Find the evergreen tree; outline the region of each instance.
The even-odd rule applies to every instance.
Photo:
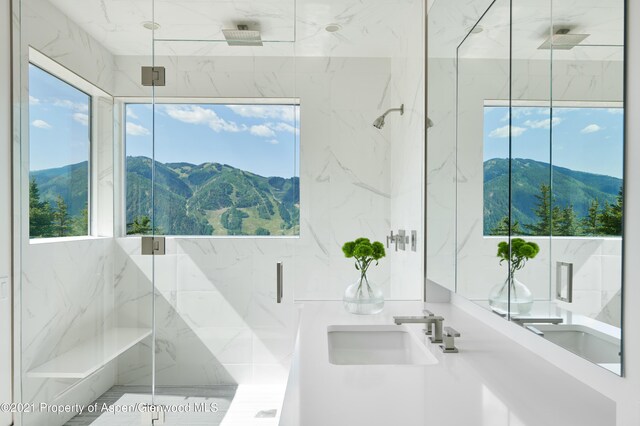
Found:
[[[554,235],[565,236],[573,236],[580,235],[579,221],[578,220],[572,204],[559,211],[558,220],[554,224]]]
[[[587,216],[583,218],[581,222],[583,231],[585,235],[593,236],[598,234],[600,224],[599,220],[600,208],[599,200],[595,199],[591,201],[588,211]]]
[[[77,236],[84,236],[89,234],[88,223],[88,207],[85,203],[85,206],[78,217],[73,218],[72,225],[72,235]]]
[[[148,216],[145,215],[141,216],[135,217],[132,223],[128,224],[127,229],[128,227],[127,234],[130,235],[147,235],[152,233],[151,220]]]
[[[519,221],[515,220],[512,225],[510,230],[509,227],[509,217],[505,215],[491,231],[490,235],[499,236],[506,236],[510,235],[509,232],[511,232],[511,235],[524,235],[524,231],[521,227]]]
[[[271,235],[269,230],[266,230],[268,229],[262,227],[258,227],[255,232],[255,235],[262,236],[266,236]]]
[[[57,195],[55,203],[57,204],[53,213],[53,235],[59,237],[64,237],[69,235],[72,226],[71,220],[66,203],[61,195]]]
[[[599,222],[598,233],[602,235],[617,236],[622,236],[623,214],[623,195],[621,187],[617,197],[617,200],[615,204],[606,203],[602,211],[598,217]]]
[[[540,189],[540,194],[536,195],[537,205],[534,213],[538,219],[537,223],[524,225],[532,236],[547,236],[551,235],[552,226],[553,220],[552,215],[557,217],[557,208],[552,212],[552,204],[551,189],[549,185],[541,184]]]
[[[46,237],[53,236],[53,229],[52,225],[53,219],[53,215],[50,204],[45,201],[40,201],[40,195],[38,186],[35,179],[31,179],[29,186],[29,234],[31,238]]]

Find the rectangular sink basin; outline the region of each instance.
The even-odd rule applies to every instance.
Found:
[[[542,332],[544,338],[590,361],[610,369],[619,368],[620,362],[620,340],[592,328],[582,325],[550,325],[534,324],[533,326]]]
[[[427,349],[424,342],[422,342],[404,325],[333,325],[328,327],[328,339],[329,361],[336,365],[426,365],[437,364],[437,360]]]

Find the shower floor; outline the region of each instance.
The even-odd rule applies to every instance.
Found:
[[[236,393],[237,386],[229,385],[223,386],[197,387],[156,387],[156,404],[171,407],[182,407],[190,412],[167,412],[164,425],[171,426],[192,426],[206,425],[213,426],[220,425],[227,412]],[[68,426],[126,426],[142,424],[142,414],[138,411],[113,413],[109,412],[99,413],[83,413],[74,417],[64,425]],[[150,402],[150,390],[148,386],[114,386],[93,402],[100,407],[104,404],[113,405],[120,407]],[[217,411],[210,410],[211,404],[215,404]],[[197,406],[200,411],[195,412]]]

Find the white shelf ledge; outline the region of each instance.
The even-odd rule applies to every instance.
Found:
[[[151,329],[135,328],[114,328],[108,330],[102,335],[83,342],[77,346],[53,359],[27,372],[27,377],[34,378],[61,378],[82,379],[87,377],[147,337],[151,335]]]

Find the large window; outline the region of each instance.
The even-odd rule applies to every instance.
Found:
[[[29,64],[29,221],[31,238],[85,236],[89,234],[89,164],[91,139],[90,134],[90,125],[91,97],[87,94],[35,65]]]
[[[620,236],[622,226],[623,128],[623,109],[619,106],[568,106],[554,107],[552,113],[549,108],[530,106],[512,106],[511,123],[511,152],[509,145],[509,107],[487,105],[484,110],[484,235],[507,235],[509,228],[509,189],[511,189],[511,234],[547,236]]]
[[[239,104],[235,103],[155,103],[155,118],[151,105],[130,103],[125,105],[126,153],[126,221],[128,234],[147,234],[153,232],[167,235],[299,236],[300,194],[297,165],[299,153],[299,107],[294,101],[286,104],[278,103]],[[155,159],[154,191],[152,191],[152,158]],[[155,142],[152,136],[152,123],[155,123]]]

